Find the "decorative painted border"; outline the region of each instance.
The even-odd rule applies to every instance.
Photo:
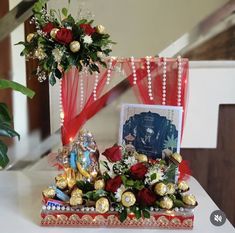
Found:
[[[169,211],[165,213],[156,213],[152,212],[149,219],[143,218],[137,220],[131,213],[124,222],[120,222],[117,212],[113,212],[102,214],[96,212],[90,213],[78,211],[72,211],[68,212],[60,211],[45,211],[43,210],[41,214],[42,219],[41,222],[41,226],[57,226],[80,227],[99,227],[122,228],[159,228],[182,229],[192,229],[193,227],[194,217],[193,213],[188,214],[182,213],[177,213],[176,215],[174,211]]]

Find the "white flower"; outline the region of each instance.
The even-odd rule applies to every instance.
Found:
[[[89,45],[90,44],[94,41],[92,40],[91,36],[87,35],[83,37],[83,41],[84,43]]]
[[[53,55],[56,62],[59,63],[60,63],[61,59],[62,59],[63,53],[60,49],[56,48],[52,50],[52,55]]]
[[[124,159],[124,163],[129,166],[131,166],[137,163],[137,161],[134,156],[130,156]]]
[[[122,195],[126,190],[125,186],[122,184],[117,190],[115,193],[115,197],[118,202],[122,201],[121,200]]]
[[[156,165],[154,166],[149,168],[149,169],[145,176],[146,177],[145,182],[147,184],[151,185],[160,181],[163,180],[164,176],[164,174],[162,170],[160,169],[158,165]],[[155,177],[153,180],[152,177],[155,173]]]

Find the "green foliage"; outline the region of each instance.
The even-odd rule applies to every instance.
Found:
[[[94,188],[92,184],[90,182],[86,181],[78,181],[77,183],[77,187],[81,189],[83,192],[84,193],[86,193],[90,191],[94,190]]]
[[[125,207],[123,211],[122,209],[122,211],[119,215],[119,218],[121,222],[124,222],[127,217],[127,210]]]
[[[7,105],[4,103],[0,103],[0,137],[6,137],[10,138],[17,137],[20,139],[20,135],[13,129],[12,124],[12,119],[9,112]],[[0,79],[0,89],[9,89],[9,88],[19,92],[31,98],[35,95],[35,92],[16,82],[8,80],[2,79]],[[7,153],[8,149],[6,144],[1,140],[0,141],[0,168],[3,168],[8,164],[9,160]]]
[[[142,212],[144,218],[150,218],[150,213],[147,209],[143,209]]]
[[[101,189],[99,190],[90,191],[83,195],[85,197],[90,200],[97,201],[100,197],[107,196],[107,192]]]
[[[35,94],[35,92],[16,82],[3,79],[0,79],[0,89],[5,89],[9,88],[22,93],[23,94],[29,97],[29,98],[33,98],[33,97]]]
[[[6,104],[4,103],[0,103],[0,137],[6,137],[11,138],[17,136],[19,140],[20,136],[11,126],[11,122],[12,120],[10,116],[9,111]],[[8,163],[9,161],[7,154],[8,149],[5,143],[1,140],[0,141],[0,169],[4,168]]]
[[[47,0],[38,0],[34,5],[33,9],[34,17],[33,19],[38,29],[34,34],[34,37],[29,41],[16,43],[19,45],[23,45],[24,47],[20,55],[25,56],[29,59],[39,59],[39,65],[36,74],[39,78],[42,77],[47,76],[51,85],[55,84],[57,79],[61,79],[63,73],[67,71],[74,66],[80,71],[85,67],[91,74],[94,72],[100,72],[98,64],[107,67],[104,57],[109,55],[112,51],[110,45],[115,43],[110,39],[110,35],[106,33],[97,31],[93,25],[93,20],[83,19],[75,20],[69,12],[67,7],[60,10],[51,9],[48,13],[45,6]],[[72,40],[81,45],[78,51],[71,50],[70,47],[71,39],[68,41],[62,41],[50,36],[50,31],[47,33],[42,33],[44,28],[49,23],[53,24],[54,28],[68,30],[72,33]],[[92,30],[92,33],[87,32],[80,24],[86,24],[86,26]],[[84,38],[90,36],[91,43],[87,42]],[[60,54],[55,55],[55,49],[59,49]],[[66,38],[66,33],[62,37],[62,38]],[[38,52],[40,47],[40,53]],[[43,56],[39,55],[43,53]]]

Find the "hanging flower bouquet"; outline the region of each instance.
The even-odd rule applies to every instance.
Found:
[[[94,72],[99,72],[98,63],[106,67],[106,64],[103,59],[111,53],[111,44],[115,44],[110,39],[110,35],[105,32],[105,27],[101,25],[93,26],[93,20],[90,20],[83,18],[77,20],[73,18],[71,14],[68,14],[68,9],[64,8],[60,11],[53,10],[47,11],[45,7],[45,1],[41,0],[35,3],[33,10],[34,14],[31,21],[36,27],[36,31],[27,35],[26,42],[20,42],[17,44],[21,44],[25,47],[21,54],[22,56],[26,56],[27,59],[36,59],[39,61],[39,65],[35,73],[38,77],[39,81],[44,81],[48,76],[51,85],[56,84],[56,78],[61,79],[64,72],[68,71],[74,65],[80,72],[85,66],[91,74]]]
[[[185,193],[189,190],[188,184],[183,180],[178,181],[177,176],[178,167],[182,161],[181,155],[177,153],[168,153],[165,159],[152,159],[143,154],[137,153],[133,148],[123,147],[116,145],[110,148],[106,149],[103,153],[106,159],[99,158],[99,153],[92,134],[86,131],[81,131],[77,139],[70,145],[64,147],[62,151],[59,151],[57,158],[65,172],[57,176],[55,185],[51,186],[43,191],[44,204],[42,214],[42,224],[47,226],[48,222],[47,215],[54,216],[55,222],[51,224],[57,224],[58,219],[55,219],[62,214],[63,210],[67,210],[67,219],[71,219],[76,217],[76,224],[80,226],[84,224],[83,219],[88,216],[92,221],[86,225],[99,224],[103,224],[108,221],[107,216],[112,216],[117,219],[113,222],[105,223],[111,226],[122,223],[126,226],[135,226],[135,220],[142,220],[144,225],[151,227],[147,219],[151,219],[152,227],[159,223],[157,218],[164,216],[166,221],[170,221],[173,215],[178,218],[173,221],[178,221],[178,227],[192,227],[193,215],[191,211],[198,205],[194,195]],[[97,215],[107,219],[103,222],[96,222]],[[189,222],[185,225],[180,223],[180,218]],[[130,219],[135,219],[133,223]]]

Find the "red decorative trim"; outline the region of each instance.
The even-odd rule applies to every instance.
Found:
[[[137,220],[132,214],[129,214],[126,220],[122,223],[118,218],[118,212],[111,212],[102,214],[95,212],[70,211],[42,211],[41,216],[42,217],[41,224],[43,226],[57,226],[80,227],[99,227],[122,228],[159,228],[182,229],[193,229],[194,215],[191,213],[183,213],[172,211],[167,211],[159,213],[153,211],[149,219],[143,218]]]

